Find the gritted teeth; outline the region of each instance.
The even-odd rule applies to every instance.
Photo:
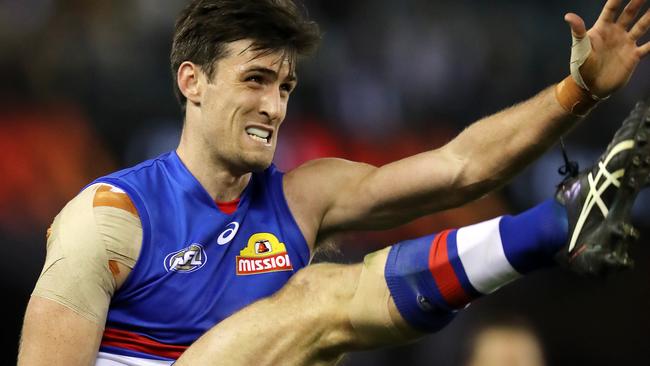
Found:
[[[247,127],[246,130],[247,134],[258,137],[264,139],[268,139],[272,133],[269,131],[254,127]]]
[[[268,140],[252,134],[248,134],[249,137],[254,140],[268,144]]]

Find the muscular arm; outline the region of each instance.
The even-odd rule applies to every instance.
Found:
[[[112,192],[108,186],[93,186],[82,192],[66,206],[56,218],[48,236],[46,261],[27,308],[22,333],[18,365],[90,365],[95,363],[103,331],[110,300],[114,292],[124,282],[138,255],[141,237],[141,227],[138,218],[129,212],[129,201],[125,194]]]
[[[388,164],[379,168],[364,164],[332,159],[311,162],[289,173],[285,179],[285,188],[291,205],[305,211],[323,209],[322,222],[305,224],[305,228],[318,223],[322,232],[352,229],[363,229],[391,227],[439,210],[461,205],[477,198],[505,183],[552,144],[577,121],[557,103],[551,87],[529,100],[476,122],[443,147]]]
[[[650,10],[635,21],[643,1],[632,0],[619,15],[622,0],[608,0],[597,22],[588,32],[581,18],[574,14],[567,14],[565,19],[570,26],[576,45],[572,52],[573,74],[581,75],[582,89],[573,81],[561,84],[559,103],[552,86],[530,99],[476,122],[446,145],[436,150],[422,153],[378,168],[363,164],[330,159],[309,163],[288,174],[285,179],[285,189],[289,203],[300,225],[308,239],[340,230],[384,228],[394,226],[435,211],[460,205],[476,198],[504,184],[524,167],[552,145],[564,133],[574,126],[578,118],[566,110],[583,116],[595,102],[592,96],[606,97],[626,84],[640,60],[650,52],[650,43],[637,44],[650,27]],[[590,45],[580,40],[590,40]]]

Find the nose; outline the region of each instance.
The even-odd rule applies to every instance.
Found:
[[[281,121],[283,116],[285,107],[285,103],[282,98],[279,90],[275,88],[268,88],[267,92],[261,97],[260,104],[260,114],[264,115],[271,121]]]

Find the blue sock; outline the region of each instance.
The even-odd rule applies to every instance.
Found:
[[[503,216],[500,222],[499,228],[505,255],[512,266],[520,273],[524,274],[536,269],[554,265],[554,256],[568,241],[568,220],[565,208],[555,200],[550,199],[516,216]]]

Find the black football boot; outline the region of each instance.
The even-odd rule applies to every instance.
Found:
[[[639,102],[616,133],[607,149],[594,166],[574,177],[568,178],[559,185],[555,198],[566,207],[569,223],[568,244],[558,253],[557,258],[561,264],[580,274],[589,275],[600,275],[633,266],[633,262],[628,253],[628,246],[638,239],[639,233],[631,224],[631,211],[638,192],[647,185],[650,180],[650,102]]]

